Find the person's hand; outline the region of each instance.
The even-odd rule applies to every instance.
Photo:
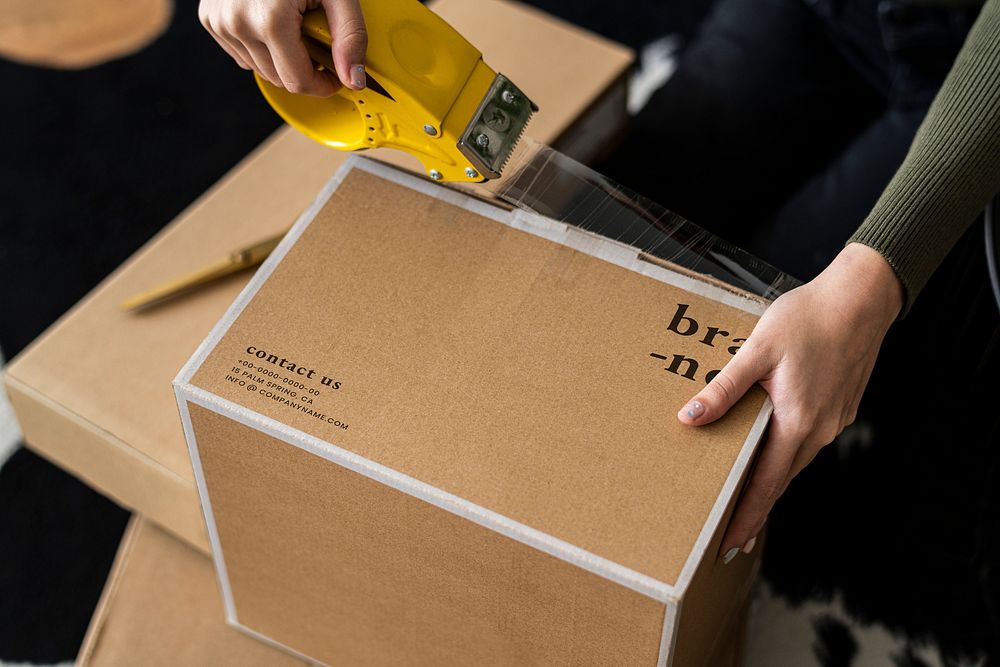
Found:
[[[364,89],[366,82],[364,66],[367,41],[365,23],[357,0],[201,0],[199,7],[199,20],[225,51],[244,69],[253,70],[269,82],[293,92],[321,96],[331,96],[342,84],[354,90]],[[327,16],[333,41],[332,55],[337,75],[316,69],[306,50],[300,33],[304,12],[322,6]]]
[[[812,461],[820,449],[834,440],[844,427],[852,423],[886,332],[901,310],[903,295],[902,286],[889,264],[875,250],[860,244],[849,244],[821,274],[810,282],[779,297],[762,316],[748,339],[721,372],[679,411],[678,417],[682,423],[699,427],[720,418],[757,382],[769,393],[774,409],[758,462],[734,512],[719,552],[726,564],[741,551],[750,553],[773,505],[796,474]]]

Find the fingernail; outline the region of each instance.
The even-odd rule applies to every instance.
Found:
[[[704,405],[698,401],[691,401],[680,411],[682,416],[685,416],[690,419],[694,419],[699,417],[704,413],[705,409]]]
[[[757,540],[756,535],[749,540],[745,544],[742,549],[743,553],[750,554],[753,550]]]
[[[354,86],[360,89],[366,87],[366,79],[365,70],[363,65],[354,65],[350,67],[351,72],[352,82]]]
[[[740,552],[740,547],[733,547],[725,553],[722,560],[724,565],[728,565]]]

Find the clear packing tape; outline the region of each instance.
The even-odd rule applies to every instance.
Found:
[[[613,240],[636,250],[639,258],[714,284],[746,297],[769,301],[800,284],[797,280],[657,204],[619,185],[610,179],[543,144],[522,137],[507,163],[502,177],[482,184],[442,185],[479,198],[486,198],[543,216]],[[258,266],[280,242],[282,234],[233,251],[209,265],[136,294],[120,304],[124,310],[137,310],[156,305],[218,279],[244,269]]]
[[[506,203],[611,239],[635,248],[641,258],[710,282],[735,292],[769,301],[801,284],[798,280],[680,216],[549,147],[523,137],[503,169],[503,176],[479,186]]]

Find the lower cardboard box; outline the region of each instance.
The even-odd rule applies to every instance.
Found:
[[[142,517],[134,516],[127,529],[98,607],[93,616],[77,661],[82,667],[134,665],[230,665],[288,667],[308,664],[226,625],[221,601],[210,559]]]
[[[210,558],[137,515],[130,523],[78,657],[79,667],[113,667],[136,664],[152,667],[182,665],[197,667],[294,667],[310,664],[259,641],[227,625]],[[733,601],[737,611],[717,644],[713,667],[740,667],[744,650],[749,599]]]
[[[742,557],[725,566],[717,556],[723,533],[771,411],[764,391],[755,387],[723,418],[703,428],[684,427],[673,414],[739,348],[764,308],[760,301],[644,259],[635,248],[548,218],[484,202],[372,160],[352,158],[324,188],[178,376],[175,386],[229,622],[307,659],[330,665],[711,665],[716,645],[752,582],[755,560]]]

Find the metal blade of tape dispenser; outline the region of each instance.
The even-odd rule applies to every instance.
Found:
[[[458,142],[458,149],[482,175],[492,179],[498,178],[533,114],[539,109],[521,90],[502,74],[497,74],[487,93],[483,98]]]

